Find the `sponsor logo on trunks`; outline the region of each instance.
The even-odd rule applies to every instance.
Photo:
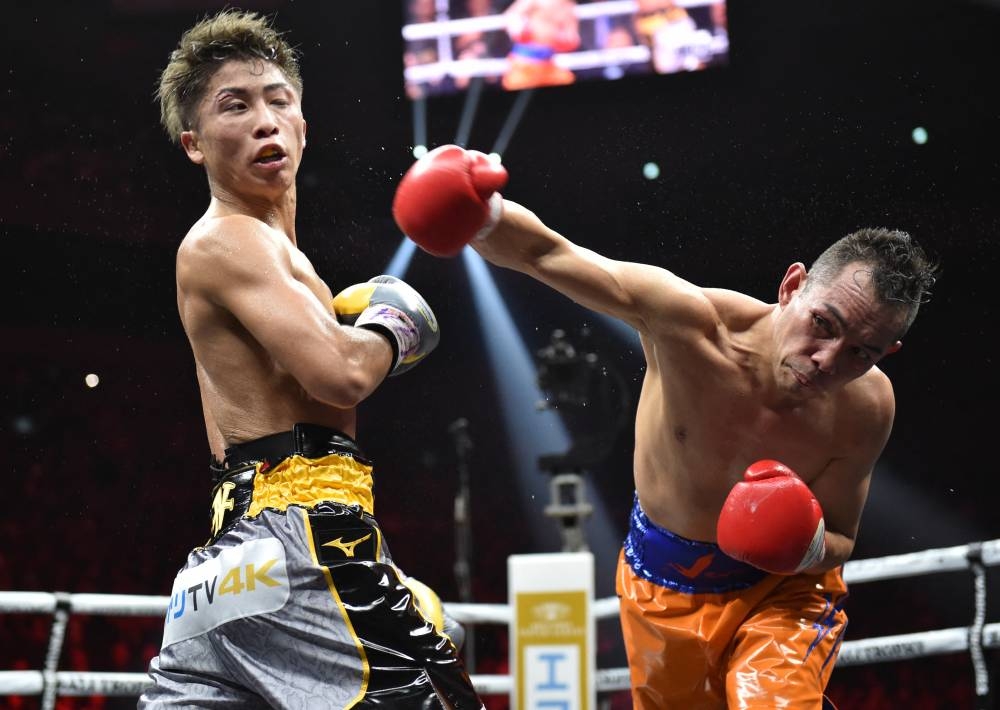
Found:
[[[674,569],[688,579],[694,579],[701,575],[710,565],[714,558],[714,552],[709,552],[696,559],[689,568],[678,563],[671,563],[669,566]]]
[[[234,500],[229,497],[236,484],[232,482],[224,482],[218,488],[215,493],[212,503],[212,535],[217,534],[222,527],[226,510],[230,511],[234,509]]]
[[[346,543],[341,536],[336,539],[322,544],[323,547],[333,547],[342,551],[346,557],[351,558],[355,556],[355,549],[357,545],[371,538],[371,533],[370,533],[360,538]]]
[[[284,550],[278,539],[269,538],[246,542],[192,568],[181,571],[175,579],[165,619],[163,647],[197,636],[232,620],[271,612],[283,607],[289,596],[289,589]]]

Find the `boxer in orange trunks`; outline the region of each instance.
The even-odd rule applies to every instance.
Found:
[[[817,707],[817,683],[826,688],[847,622],[842,606],[848,592],[838,568],[817,574],[778,575],[769,573],[725,555],[715,544],[685,539],[650,522],[636,499],[630,518],[630,528],[617,567],[616,589],[621,601],[621,622],[629,659],[636,708],[686,708],[765,707],[779,697],[791,707]]]
[[[573,51],[580,45],[579,23],[576,17],[574,0],[516,0],[504,11],[508,21],[508,33],[514,43],[508,57],[508,68],[502,79],[502,87],[510,91],[546,86],[564,85],[574,83],[576,78],[572,71],[557,64],[554,58],[557,53]]]
[[[877,362],[898,350],[934,282],[937,267],[907,232],[882,228],[862,228],[833,242],[810,265],[793,261],[779,281],[773,303],[731,290],[699,286],[659,266],[609,259],[556,233],[525,207],[500,197],[507,173],[481,153],[443,145],[426,155],[402,177],[394,201],[394,216],[405,233],[429,253],[448,255],[468,244],[493,265],[517,270],[546,284],[580,304],[625,322],[638,332],[647,364],[636,413],[634,461],[635,504],[616,576],[635,707],[644,710],[712,708],[780,708],[819,710],[843,635],[845,586],[839,572],[853,551],[873,469],[889,437],[895,413],[894,389]]]

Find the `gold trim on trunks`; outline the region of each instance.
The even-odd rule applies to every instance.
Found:
[[[265,508],[284,510],[291,505],[300,505],[308,508],[323,502],[337,502],[347,505],[358,504],[369,514],[375,514],[372,490],[372,466],[359,463],[352,456],[334,453],[320,458],[308,458],[298,455],[290,456],[275,467],[264,471],[258,470],[253,482],[253,498],[246,515],[256,517]]]

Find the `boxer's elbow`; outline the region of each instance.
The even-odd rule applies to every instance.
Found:
[[[377,368],[357,357],[343,357],[327,363],[322,367],[311,368],[300,377],[300,383],[310,397],[329,405],[342,409],[348,409],[356,407],[372,393],[382,380],[388,367]]]
[[[852,556],[855,548],[855,537],[827,529],[826,536],[826,553],[823,562],[824,566],[828,569],[842,565],[848,561]]]
[[[802,571],[808,574],[820,574],[843,565],[851,558],[854,548],[854,538],[827,529],[825,535],[825,545],[823,558],[813,566]]]
[[[301,384],[311,398],[340,409],[350,409],[355,407],[372,393],[374,387],[368,379],[360,374],[343,373],[336,376],[327,375],[311,378]]]

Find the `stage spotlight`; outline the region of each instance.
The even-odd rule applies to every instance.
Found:
[[[417,154],[418,150],[422,149],[426,153],[427,135],[426,101],[423,97],[412,101],[413,140],[414,148],[414,157],[418,158],[424,153]]]
[[[34,419],[28,415],[18,415],[13,418],[12,424],[14,432],[19,435],[26,436],[35,432],[36,426]]]
[[[515,483],[526,508],[536,513],[529,516],[533,540],[538,551],[558,550],[559,541],[553,530],[553,523],[541,513],[550,499],[549,478],[540,471],[540,459],[569,450],[572,442],[561,416],[551,408],[538,406],[548,395],[540,389],[535,364],[492,277],[487,264],[474,250],[466,248],[461,254],[469,276],[473,300],[497,391],[500,398],[502,421],[513,450],[516,469]],[[584,524],[586,539],[597,560],[599,579],[613,580],[614,564],[623,539],[626,520],[612,525],[605,505],[589,480],[584,479],[589,500],[593,501],[593,512]],[[621,463],[631,471],[631,460]]]
[[[535,89],[528,89],[518,92],[510,111],[507,116],[499,134],[490,152],[502,155],[506,150],[509,143],[527,108],[529,102],[534,93]]]
[[[977,539],[977,532],[962,515],[960,511],[949,509],[948,495],[954,495],[954,488],[943,491],[936,497],[932,497],[912,486],[905,473],[898,470],[890,461],[883,459],[877,465],[871,480],[870,492],[865,511],[864,525],[867,532],[863,539],[875,541],[884,548],[877,551],[876,555],[893,554],[899,550],[918,549],[935,541],[948,541],[947,544],[960,544],[968,540]],[[914,520],[920,520],[920,525],[913,524]]]
[[[649,180],[656,180],[660,175],[660,169],[657,163],[653,162],[648,162],[643,165],[642,171],[645,178]]]
[[[417,145],[413,147],[412,154],[414,158],[418,160],[428,153],[428,149],[426,145]]]
[[[614,332],[640,355],[642,355],[641,342],[638,332],[629,324],[621,320],[602,313],[595,313],[597,319],[604,323],[606,327]],[[630,355],[634,351],[630,351]]]
[[[559,417],[552,411],[539,411],[536,404],[544,398],[536,383],[535,368],[530,355],[496,286],[484,260],[468,247],[461,253],[469,275],[473,299],[479,322],[488,326],[481,328],[501,406],[507,437],[513,446],[517,469],[517,483],[525,500],[531,500],[534,508],[540,510],[548,495],[545,481],[538,471],[537,459],[544,453],[567,448],[569,437]],[[533,515],[535,538],[540,541],[549,535],[548,523]]]
[[[914,128],[911,135],[913,142],[918,145],[922,145],[926,143],[928,139],[928,133],[925,128],[917,126],[919,127]]]
[[[478,106],[483,84],[483,77],[477,76],[472,78],[466,93],[464,106],[460,118],[460,122],[455,139],[455,144],[464,147],[467,145]]]
[[[404,236],[392,259],[387,266],[383,273],[403,279],[407,271],[413,255],[416,250],[416,244],[411,240]]]

